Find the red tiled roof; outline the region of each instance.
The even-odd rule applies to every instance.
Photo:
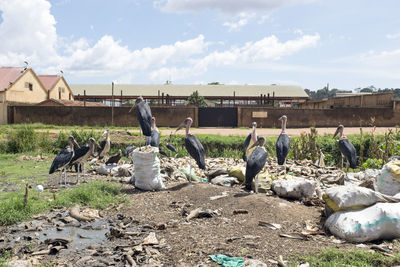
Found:
[[[44,86],[47,91],[49,91],[55,84],[60,78],[60,76],[56,75],[38,75],[38,77]]]
[[[52,106],[55,104],[65,106],[84,106],[84,102],[82,101],[77,101],[61,99],[56,99],[50,98],[39,103],[36,105],[45,106]],[[102,107],[107,106],[106,104],[99,102],[92,102],[86,101],[86,106],[91,106],[91,107],[95,106]]]
[[[10,87],[10,83],[14,83],[24,72],[24,68],[20,67],[0,67],[0,91],[4,91],[8,88]]]

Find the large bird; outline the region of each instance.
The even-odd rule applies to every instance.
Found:
[[[151,127],[152,119],[152,115],[151,110],[149,106],[143,99],[144,98],[140,96],[140,97],[136,99],[135,103],[129,111],[130,113],[135,106],[136,106],[136,112],[137,118],[144,136],[150,137],[152,131]]]
[[[155,117],[152,117],[151,122],[151,134],[150,136],[146,136],[146,145],[149,145],[155,147],[159,147],[160,139],[160,133],[156,125],[156,121]]]
[[[354,169],[357,167],[357,163],[356,150],[352,143],[349,141],[347,137],[343,135],[344,126],[343,125],[339,125],[333,137],[334,139],[339,133],[339,150],[341,151],[342,157],[341,166],[343,169],[343,155],[345,156],[349,163],[351,168]]]
[[[279,118],[282,122],[282,128],[281,133],[278,138],[276,144],[276,153],[278,161],[278,165],[282,165],[286,164],[286,158],[289,152],[290,146],[290,140],[289,136],[285,133],[286,127],[287,117],[288,116],[284,115]]]
[[[246,168],[245,183],[245,187],[247,190],[251,190],[251,184],[254,178],[255,177],[256,177],[255,186],[255,192],[258,193],[258,179],[257,175],[264,167],[267,160],[267,156],[268,154],[264,146],[265,142],[265,137],[258,137],[258,140],[249,148],[256,147],[247,160]]]
[[[242,159],[245,161],[247,161],[247,157],[252,151],[247,149],[257,141],[257,135],[256,130],[257,124],[258,123],[254,122],[252,124],[252,129],[251,133],[247,136],[243,144],[243,152]]]
[[[185,147],[188,152],[192,158],[194,158],[199,168],[204,170],[206,169],[205,160],[205,151],[203,146],[197,138],[196,136],[191,133],[190,132],[190,126],[191,126],[193,122],[192,118],[188,117],[179,125],[175,132],[179,130],[184,127],[186,128]],[[190,162],[190,172],[191,174],[192,165]]]
[[[108,129],[101,135],[106,137],[104,139],[100,144],[98,154],[99,159],[101,159],[105,158],[105,156],[109,151],[111,146],[110,135],[109,137],[110,130]]]
[[[59,169],[61,169],[60,174],[60,184],[61,182],[61,178],[63,170],[64,172],[64,183],[66,186],[66,169],[72,159],[74,155],[74,145],[79,146],[72,135],[68,137],[69,145],[65,148],[57,155],[53,161],[49,171],[49,175],[53,173]]]
[[[118,163],[122,156],[122,152],[120,148],[118,152],[118,153],[112,156],[107,160],[105,164],[107,165],[110,164],[118,164]]]
[[[81,170],[83,174],[83,178],[85,176],[85,172],[84,165],[87,160],[89,156],[94,155],[96,145],[97,146],[98,146],[94,138],[90,138],[89,141],[89,145],[87,144],[83,146],[80,147],[74,151],[74,155],[69,164],[69,166],[71,166],[76,165],[77,173],[77,178],[76,185],[79,181],[80,175]]]

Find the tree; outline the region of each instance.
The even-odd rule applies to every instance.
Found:
[[[207,104],[203,96],[200,96],[197,90],[190,95],[188,99],[189,105],[193,105],[203,107],[207,106]]]

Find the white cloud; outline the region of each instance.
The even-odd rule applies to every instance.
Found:
[[[400,33],[396,33],[394,34],[386,34],[386,38],[389,39],[399,39],[400,37]]]
[[[314,35],[305,35],[297,39],[284,42],[280,42],[276,36],[272,35],[256,42],[248,42],[241,47],[233,47],[227,50],[219,52],[217,51],[212,52],[200,59],[191,59],[190,67],[176,68],[177,67],[169,68],[164,67],[152,72],[151,75],[152,79],[157,80],[164,80],[171,76],[173,80],[177,80],[183,77],[191,77],[205,73],[209,67],[216,66],[214,67],[229,66],[227,67],[241,66],[244,64],[253,64],[267,62],[267,63],[281,59],[282,57],[291,55],[303,49],[314,47],[317,45],[320,38],[319,33]]]
[[[206,10],[216,10],[220,11],[224,13],[233,14],[237,14],[241,12],[246,11],[269,12],[282,7],[292,6],[301,4],[305,4],[315,1],[313,0],[244,0],[198,0],[194,1],[184,0],[158,0],[154,2],[154,6],[166,12],[196,12]]]
[[[235,18],[237,20],[230,22],[224,22],[223,25],[229,28],[229,31],[238,31],[244,26],[248,24],[249,20],[255,17],[255,15],[254,13],[250,13],[242,12]]]

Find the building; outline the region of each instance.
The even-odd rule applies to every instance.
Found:
[[[73,94],[65,80],[62,76],[52,75],[48,75],[38,76],[31,68],[15,67],[0,67],[0,124],[6,124],[8,119],[7,111],[7,107],[11,105],[18,105],[25,104],[32,105],[44,101],[54,94],[60,98],[58,99],[74,99]],[[57,90],[61,91],[61,95]]]
[[[281,106],[290,107],[307,100],[308,96],[304,90],[299,86],[263,85],[177,85],[170,84],[158,85],[143,85],[121,84],[115,84],[113,89],[112,85],[100,84],[73,84],[71,88],[75,96],[75,100],[81,100],[103,102],[110,105],[113,100],[116,105],[123,105],[127,103],[132,103],[132,100],[141,96],[147,101],[154,105],[185,105],[188,98],[194,91],[198,91],[199,95],[204,97],[211,106],[260,105]]]
[[[347,95],[342,95],[332,98],[328,99],[316,100],[311,100],[298,104],[297,107],[303,109],[323,109],[346,108],[384,108],[393,107],[394,103],[393,96],[393,92],[387,93],[372,94],[370,93],[365,94]]]
[[[44,86],[48,93],[47,99],[71,100],[73,101],[74,100],[74,96],[69,86],[65,80],[63,76],[55,75],[38,75],[38,77]]]
[[[103,103],[97,102],[90,102],[78,101],[62,99],[57,99],[52,98],[45,100],[35,105],[40,106],[78,106],[97,107],[101,107],[108,106]]]

